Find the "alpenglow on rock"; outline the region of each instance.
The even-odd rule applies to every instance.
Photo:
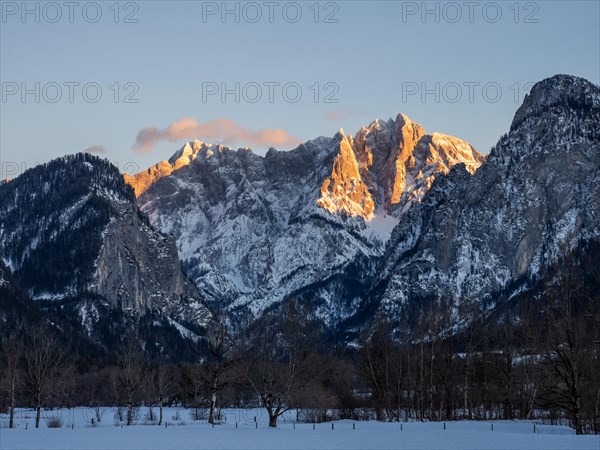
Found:
[[[319,137],[285,153],[271,148],[263,158],[246,148],[237,150],[195,141],[186,143],[169,161],[164,161],[126,180],[135,189],[141,209],[148,214],[152,224],[175,237],[184,271],[216,309],[224,310],[233,321],[250,320],[267,308],[288,298],[310,296],[317,315],[332,326],[354,314],[361,295],[392,228],[413,203],[421,201],[437,175],[446,173],[457,164],[465,164],[473,173],[485,159],[465,141],[436,133],[430,135],[401,113],[395,120],[375,121],[359,130],[354,138],[341,130],[332,138]]]
[[[509,133],[501,138],[481,168],[472,176],[461,167],[454,168],[448,176],[438,179],[423,202],[402,216],[393,233],[378,269],[371,295],[387,313],[399,317],[413,306],[432,299],[457,307],[464,302],[493,305],[499,297],[509,298],[534,288],[537,280],[545,275],[550,266],[576,246],[600,239],[600,88],[581,78],[559,75],[536,84],[516,113]]]
[[[413,203],[421,201],[438,173],[447,174],[455,164],[464,164],[471,175],[486,159],[465,141],[439,133],[427,134],[419,124],[413,122],[403,114],[399,114],[395,121],[391,120],[384,122],[378,120],[360,129],[354,139],[339,132],[342,137],[331,175],[325,179],[321,186],[321,195],[316,204],[334,214],[363,217],[368,220],[374,216],[376,206],[389,214],[397,216],[399,212],[406,212]]]

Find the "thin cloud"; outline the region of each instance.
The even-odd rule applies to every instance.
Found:
[[[106,153],[107,151],[105,147],[101,145],[92,145],[84,150],[85,153]]]
[[[358,115],[365,116],[366,114],[365,112],[357,109],[353,107],[346,107],[342,109],[337,111],[331,111],[327,113],[327,120],[331,122],[339,121],[341,120],[345,120],[353,116]]]
[[[301,143],[300,139],[292,136],[286,131],[281,129],[268,129],[252,131],[229,119],[214,119],[200,124],[195,118],[185,117],[169,125],[163,129],[159,129],[155,126],[146,127],[139,131],[132,149],[137,152],[144,153],[151,152],[159,141],[174,141],[196,138],[210,142],[219,142],[225,145],[231,145],[235,143],[240,143],[251,146],[263,146],[286,147],[295,146]]]

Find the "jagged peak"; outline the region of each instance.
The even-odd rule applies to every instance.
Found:
[[[379,118],[375,119],[367,125],[362,126],[357,133],[357,137],[361,135],[365,136],[374,132],[381,132],[383,131],[392,132],[397,129],[401,129],[406,126],[422,127],[417,123],[411,120],[408,116],[403,113],[398,113],[395,119],[390,117],[388,120],[383,120]]]
[[[339,128],[338,130],[333,137],[335,141],[340,142],[347,140],[348,137],[345,132],[342,128]]]
[[[413,203],[421,201],[431,185],[437,173],[446,174],[455,165],[464,164],[468,173],[473,174],[485,160],[467,141],[440,133],[427,134],[422,126],[413,121],[404,114],[400,113],[395,118],[385,121],[378,119],[360,128],[355,137],[342,135],[343,129],[338,132],[337,156],[331,170],[331,175],[323,181],[317,205],[333,214],[354,217],[359,216],[368,221],[372,220],[377,209],[394,214],[395,210],[404,213]]]
[[[226,145],[216,143],[212,144],[196,139],[192,141],[188,141],[176,152],[171,157],[167,162],[174,166],[179,166],[174,169],[187,165],[188,165],[201,154],[207,157],[214,155],[215,153],[234,152],[238,151],[245,152],[253,152],[253,150],[248,146],[241,147],[236,150]]]
[[[403,113],[398,113],[396,118],[395,121],[396,124],[412,124],[413,122],[408,116]]]
[[[171,156],[168,161],[171,165],[175,165],[179,162],[183,162],[187,159],[189,160],[192,155],[195,155],[199,149],[201,145],[201,141],[195,141],[191,142],[187,142],[176,152]],[[194,143],[198,143],[195,149]]]
[[[394,122],[392,119],[388,119],[388,121],[385,121],[379,118],[377,118],[368,124],[361,127],[357,134],[368,134],[374,131],[380,131],[384,128],[386,128],[390,125],[390,121]]]

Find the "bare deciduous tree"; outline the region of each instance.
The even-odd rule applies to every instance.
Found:
[[[145,377],[144,390],[145,403],[149,410],[148,420],[155,420],[152,411],[152,407],[157,405],[159,409],[159,415],[157,425],[162,425],[163,421],[165,404],[169,398],[175,394],[177,386],[177,382],[176,378],[177,370],[168,364],[164,359],[161,358],[152,364],[152,368],[148,371]]]
[[[163,421],[163,414],[165,403],[169,396],[173,395],[174,392],[177,385],[173,376],[173,370],[165,364],[160,364],[157,369],[155,375],[159,409],[159,419],[158,426],[162,425]]]
[[[206,335],[206,341],[208,349],[208,353],[202,366],[201,374],[210,391],[209,406],[209,423],[215,424],[215,411],[217,403],[217,396],[232,380],[231,376],[232,372],[231,369],[235,361],[233,350],[234,350],[234,341],[227,331],[224,325],[215,322],[209,326]]]
[[[39,428],[41,409],[53,393],[59,389],[58,385],[62,382],[58,377],[61,371],[68,367],[68,362],[64,346],[59,342],[52,329],[41,327],[36,327],[29,333],[24,354],[25,382],[27,391],[30,396],[36,411],[35,427]]]
[[[150,364],[141,349],[139,341],[134,335],[129,335],[121,348],[119,356],[117,380],[118,384],[124,391],[127,410],[127,426],[132,425],[134,414],[135,395],[141,387],[150,368]]]
[[[567,412],[572,422],[577,434],[583,434],[583,426],[581,416],[581,404],[586,373],[584,366],[588,358],[587,351],[593,349],[593,336],[588,319],[584,313],[589,299],[583,293],[581,276],[577,262],[571,255],[561,260],[551,286],[548,288],[549,302],[544,319],[547,328],[540,334],[539,344],[543,351],[546,364],[550,367],[555,377],[545,387],[541,399],[545,407],[558,407]]]
[[[4,366],[5,368],[2,379],[4,388],[8,395],[9,421],[9,428],[14,428],[14,420],[16,393],[18,388],[19,380],[20,365],[24,350],[23,341],[15,335],[11,335],[1,346]]]
[[[263,406],[267,411],[269,418],[269,427],[276,427],[278,418],[283,414],[293,408],[300,392],[308,386],[318,375],[318,371],[314,370],[316,365],[314,355],[310,348],[314,338],[311,334],[311,328],[305,312],[299,312],[295,304],[291,301],[286,308],[283,317],[275,317],[267,315],[260,319],[252,331],[249,341],[249,345],[245,352],[248,357],[245,362],[244,371],[245,384],[259,397]]]
[[[376,418],[379,421],[383,420],[383,409],[386,404],[386,398],[394,385],[392,378],[397,375],[396,371],[397,367],[394,349],[389,325],[384,318],[379,317],[374,320],[369,329],[364,332],[360,339],[360,348],[358,369],[361,376],[367,383],[374,403]]]

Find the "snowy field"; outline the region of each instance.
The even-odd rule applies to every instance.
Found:
[[[169,422],[167,427],[148,424],[142,417],[136,426],[128,427],[115,424],[113,408],[106,408],[100,425],[91,427],[92,410],[84,408],[44,412],[40,430],[34,428],[34,412],[30,410],[19,410],[16,419],[17,429],[7,429],[7,416],[0,416],[0,449],[42,449],[46,450],[103,449],[335,449],[546,449],[600,449],[600,436],[575,436],[573,430],[562,426],[535,425],[531,422],[519,421],[499,421],[493,422],[447,422],[445,431],[443,423],[395,423],[340,421],[316,424],[294,423],[292,412],[280,422],[277,429],[268,429],[265,413],[260,410],[229,409],[225,411],[223,424],[213,427],[205,422],[192,421],[191,411],[180,408],[165,409],[165,419]],[[47,428],[47,421],[58,416],[62,419],[62,428]],[[147,411],[142,408],[139,415],[143,417]]]

